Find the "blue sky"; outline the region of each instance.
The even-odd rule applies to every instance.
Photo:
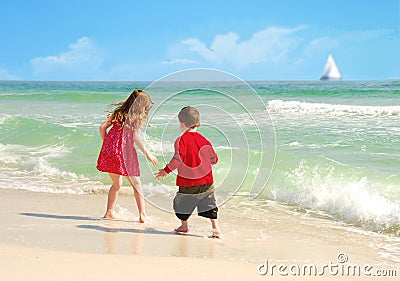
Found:
[[[400,79],[400,0],[371,1],[359,0],[314,1],[310,0],[240,1],[150,1],[93,1],[89,0],[43,1],[0,0],[0,80],[126,80],[133,81],[158,79],[172,72],[189,68],[211,68],[226,71],[246,80],[316,80],[321,76],[325,61],[331,52],[345,80]]]

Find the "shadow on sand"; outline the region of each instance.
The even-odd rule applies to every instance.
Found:
[[[182,234],[176,233],[172,231],[164,231],[158,230],[153,228],[145,227],[141,229],[130,228],[110,227],[103,226],[97,225],[78,225],[75,227],[82,229],[96,230],[108,233],[142,233],[162,235],[181,235],[193,237],[203,237],[203,236],[191,234]],[[19,215],[27,216],[32,217],[52,219],[68,220],[85,221],[99,221],[99,222],[103,221],[108,223],[111,222],[130,222],[135,223],[131,221],[115,220],[110,220],[96,217],[76,216],[56,215],[52,214],[30,213],[20,213]]]
[[[181,235],[170,231],[163,231],[152,228],[147,227],[143,229],[125,228],[111,227],[107,227],[96,225],[78,225],[75,227],[82,229],[87,229],[96,230],[109,233],[145,233],[149,234],[166,235]],[[203,236],[191,234],[182,234],[182,235],[194,237],[201,237]]]
[[[75,216],[56,215],[50,214],[32,213],[31,213],[20,213],[19,215],[34,217],[43,218],[55,219],[70,220],[89,221],[96,221],[103,220],[100,218],[93,217]]]

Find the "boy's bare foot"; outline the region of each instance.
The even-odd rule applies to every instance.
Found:
[[[111,211],[107,211],[103,217],[105,219],[115,219],[115,217],[112,213]]]
[[[189,230],[187,227],[181,226],[176,228],[175,227],[174,232],[179,233],[187,233]]]
[[[222,234],[220,230],[215,228],[213,228],[212,231],[212,236],[210,237],[215,238],[222,239]]]
[[[145,221],[146,215],[144,214],[140,214],[139,221],[140,223],[144,223]]]

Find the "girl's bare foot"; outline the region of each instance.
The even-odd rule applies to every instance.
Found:
[[[112,211],[107,211],[103,217],[105,219],[115,219],[115,217],[112,213]]]
[[[176,228],[175,227],[174,232],[179,233],[187,233],[189,231],[188,227],[181,226]]]
[[[144,214],[140,214],[139,221],[140,223],[144,223],[145,221],[146,215]]]

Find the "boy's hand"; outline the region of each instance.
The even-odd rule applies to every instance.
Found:
[[[159,171],[154,173],[155,176],[157,180],[163,179],[166,175],[167,177],[167,173],[164,169],[160,169]]]

